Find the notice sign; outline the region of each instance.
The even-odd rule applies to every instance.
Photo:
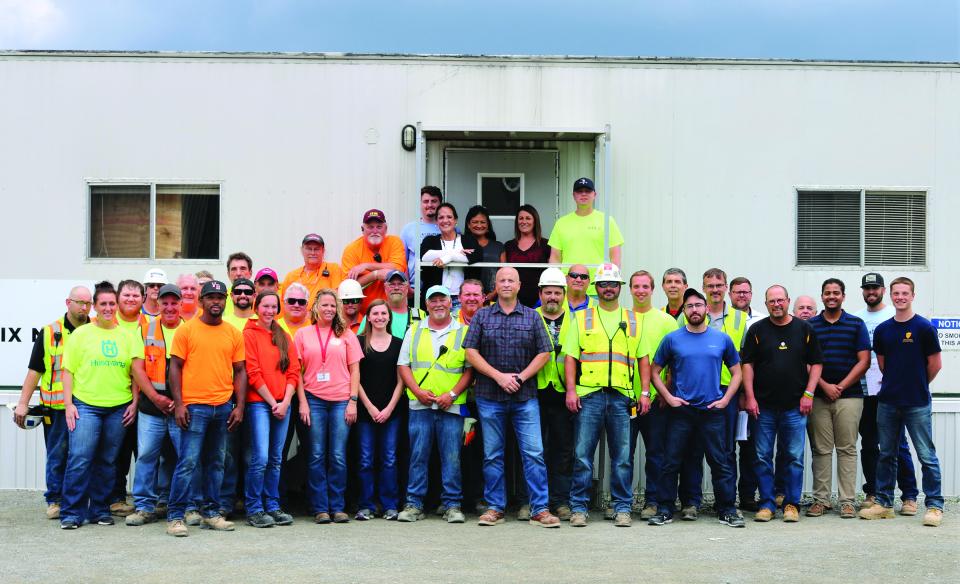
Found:
[[[960,351],[960,318],[932,318],[931,322],[938,332],[938,336],[939,342],[943,351]]]

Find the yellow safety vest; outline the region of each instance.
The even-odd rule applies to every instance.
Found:
[[[553,339],[548,330],[547,335],[550,340],[552,353],[553,358],[546,363],[537,373],[537,379],[538,389],[547,389],[551,384],[554,390],[561,393],[565,392],[564,371],[565,354],[559,350],[566,335],[568,328],[568,324],[572,317],[570,310],[565,306],[563,321],[560,328],[559,335],[559,342],[554,344]],[[547,321],[542,312],[542,307],[538,307],[536,310],[541,316],[544,322],[545,329],[547,326]]]
[[[731,307],[724,317],[720,328],[713,327],[728,335],[731,339],[734,345],[735,349],[739,352],[742,346],[743,338],[746,332],[748,316],[742,311]],[[728,386],[732,376],[726,364],[722,364],[720,382],[722,386]],[[686,317],[681,314],[678,318],[679,326],[686,326]],[[708,312],[707,317],[709,326],[712,326],[713,321]]]
[[[64,410],[62,382],[62,357],[65,344],[70,334],[64,325],[62,317],[43,328],[44,340],[44,360],[45,370],[41,377],[40,386],[40,398],[43,405],[59,410]]]
[[[443,344],[448,348],[439,358],[434,359],[433,343],[425,321],[417,321],[411,326],[410,365],[414,378],[422,389],[438,396],[451,391],[460,380],[466,365],[466,352],[462,345],[468,327],[462,326],[452,334],[448,334]],[[453,403],[463,405],[466,401],[466,393],[464,390]],[[417,399],[408,387],[407,394],[410,400]]]
[[[599,307],[591,307],[576,313],[580,351],[577,369],[577,387],[578,395],[584,395],[605,387],[610,387],[619,391],[629,398],[634,398],[634,379],[639,341],[636,313],[631,310],[621,309],[621,324],[612,337],[608,337],[599,317]]]

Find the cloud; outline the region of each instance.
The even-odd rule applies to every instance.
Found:
[[[31,48],[38,43],[48,42],[55,37],[62,28],[64,23],[64,14],[60,7],[52,0],[0,0],[0,47],[13,49],[22,48]]]

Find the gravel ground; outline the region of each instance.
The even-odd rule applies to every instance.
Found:
[[[879,521],[841,520],[837,514],[815,519],[802,518],[798,524],[755,524],[750,513],[746,529],[733,529],[719,524],[713,514],[703,514],[698,522],[679,522],[654,529],[635,517],[632,528],[615,528],[595,511],[587,528],[543,529],[513,520],[497,527],[478,527],[472,514],[465,525],[448,525],[434,517],[412,525],[377,520],[339,525],[314,525],[311,518],[299,516],[293,526],[258,530],[238,522],[236,532],[224,533],[191,528],[187,539],[165,536],[163,522],[135,528],[119,524],[111,527],[86,526],[74,531],[60,531],[57,522],[45,519],[41,493],[30,491],[0,491],[0,544],[5,555],[0,582],[194,582],[464,582],[667,582],[748,583],[765,582],[870,582],[959,582],[960,574],[960,519],[954,514],[960,507],[950,502],[941,528],[922,527],[921,516]]]

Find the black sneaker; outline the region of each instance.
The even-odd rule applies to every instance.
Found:
[[[718,517],[720,523],[736,528],[745,528],[745,523],[743,517],[738,513],[721,513]]]
[[[97,519],[96,524],[102,526],[111,526],[115,525],[115,521],[112,516],[108,515]]]
[[[653,526],[660,526],[672,523],[673,517],[669,515],[665,515],[659,513],[648,519],[648,525]]]
[[[269,516],[273,519],[276,525],[281,526],[287,526],[293,524],[293,516],[287,513],[279,509],[275,511],[268,512]]]
[[[72,519],[66,519],[61,521],[60,525],[60,529],[67,530],[77,530],[80,526],[78,522]]]
[[[275,524],[275,520],[263,510],[247,517],[247,523],[253,527],[264,528],[273,527]]]

